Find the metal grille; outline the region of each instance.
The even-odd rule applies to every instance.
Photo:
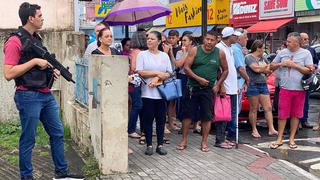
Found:
[[[76,59],[76,78],[75,95],[75,100],[82,105],[88,107],[88,61],[85,59],[80,58],[82,59]]]

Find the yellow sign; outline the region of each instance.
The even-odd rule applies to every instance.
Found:
[[[107,15],[111,9],[115,2],[110,2],[102,1],[102,3],[100,4],[96,4],[95,9],[95,13],[97,21],[98,20],[104,19]]]
[[[186,1],[182,1],[170,4],[171,12],[172,10],[171,14],[166,17],[166,28],[184,27],[191,26],[197,26],[201,25],[202,21],[201,12],[201,0],[184,0]],[[217,24],[229,24],[230,6],[230,0],[212,0],[212,2],[208,3],[207,18],[208,25]]]

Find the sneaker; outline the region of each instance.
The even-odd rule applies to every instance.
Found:
[[[148,146],[145,152],[145,155],[149,155],[149,156],[153,155],[153,147],[152,146]]]
[[[162,147],[164,146],[159,146],[156,148],[156,152],[160,155],[166,155],[167,153],[167,151]]]
[[[57,175],[52,179],[54,180],[84,180],[84,176],[78,175],[68,173],[64,173],[66,174]]]

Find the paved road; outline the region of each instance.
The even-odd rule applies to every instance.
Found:
[[[298,146],[298,148],[294,150],[288,148],[287,144],[285,144],[277,150],[270,150],[269,145],[277,139],[274,137],[270,137],[266,136],[267,132],[266,124],[264,122],[260,122],[259,131],[262,136],[262,139],[255,139],[251,137],[250,132],[250,127],[246,126],[241,126],[240,133],[241,136],[244,141],[249,142],[253,146],[269,153],[274,158],[286,160],[295,164],[300,167],[317,175],[320,177],[320,131],[316,132],[311,129],[304,129],[300,130],[296,136],[296,143]],[[314,125],[316,124],[317,118],[320,111],[320,99],[311,99],[310,104],[309,118],[309,122]],[[288,140],[288,135],[284,135],[284,139]],[[285,140],[284,143],[288,143]]]

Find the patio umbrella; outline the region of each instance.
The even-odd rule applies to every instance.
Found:
[[[168,15],[171,13],[171,10],[160,3],[157,2],[153,0],[125,0],[121,2],[114,5],[103,21],[107,22],[108,24],[112,26],[119,25],[133,25],[154,20],[160,17]]]

